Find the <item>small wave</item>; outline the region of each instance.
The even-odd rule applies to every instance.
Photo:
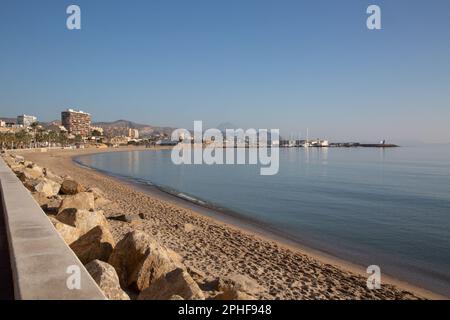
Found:
[[[206,204],[206,203],[200,200],[193,197],[187,195],[183,193],[178,193],[177,196],[193,202],[202,204]]]

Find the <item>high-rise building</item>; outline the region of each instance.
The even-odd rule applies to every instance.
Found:
[[[128,131],[128,137],[132,139],[139,139],[139,131],[136,129],[131,129],[131,127]]]
[[[17,116],[17,123],[18,125],[22,125],[25,127],[30,127],[33,123],[37,122],[37,117],[29,115],[26,115],[25,114]]]
[[[62,124],[67,130],[70,134],[77,135],[82,135],[80,136],[85,137],[90,134],[91,120],[91,115],[88,113],[71,109],[66,109],[68,110],[62,112],[61,115]]]

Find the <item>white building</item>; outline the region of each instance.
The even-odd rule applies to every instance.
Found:
[[[139,131],[136,129],[131,129],[131,127],[128,131],[128,137],[132,139],[139,139]]]
[[[2,120],[0,120],[0,127],[6,127],[6,122]]]
[[[25,114],[17,116],[17,124],[22,125],[25,127],[30,127],[33,123],[37,122],[37,117],[29,115],[26,115]]]

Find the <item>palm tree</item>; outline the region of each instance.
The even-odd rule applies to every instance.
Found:
[[[64,147],[65,147],[68,141],[68,138],[66,133],[64,132],[60,132],[58,136],[57,140],[63,148]]]
[[[29,145],[30,139],[31,141],[29,134],[24,130],[20,130],[22,131],[17,132],[14,134],[14,138],[16,146],[16,148],[22,148],[26,145]]]
[[[54,131],[49,131],[47,136],[48,138],[49,147],[51,144],[55,144],[58,140],[58,133]]]

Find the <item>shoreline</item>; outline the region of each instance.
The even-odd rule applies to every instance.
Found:
[[[160,148],[127,147],[115,149],[92,149],[70,150],[49,150],[48,153],[24,152],[25,156],[33,155],[38,158],[52,157],[52,154],[62,154],[66,153],[62,158],[70,160],[72,166],[75,166],[91,175],[95,173],[112,180],[119,184],[124,184],[141,192],[145,193],[148,197],[155,198],[161,201],[167,202],[176,207],[190,211],[189,213],[197,216],[198,218],[210,220],[211,223],[218,224],[227,229],[229,228],[245,234],[251,237],[255,237],[259,238],[263,241],[274,242],[275,245],[299,255],[305,255],[309,258],[316,260],[322,264],[329,265],[343,272],[348,272],[365,279],[367,276],[363,267],[348,261],[335,257],[330,253],[317,250],[306,246],[299,243],[298,239],[290,239],[280,231],[253,220],[240,217],[238,213],[228,212],[199,203],[190,200],[173,194],[153,185],[145,185],[135,181],[115,176],[99,170],[94,169],[80,163],[75,159],[81,156],[98,153],[137,151],[143,150],[147,151],[158,150],[168,148]],[[414,285],[383,274],[382,277],[382,285],[394,285],[400,289],[409,291],[422,297],[430,299],[446,299],[446,297]]]

